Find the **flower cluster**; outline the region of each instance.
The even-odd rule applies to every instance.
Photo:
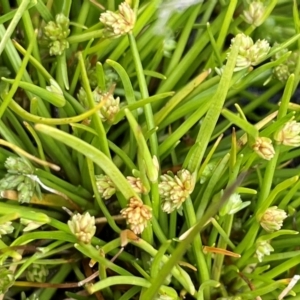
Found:
[[[263,257],[266,256],[271,255],[269,254],[275,250],[273,248],[268,241],[261,241],[256,243],[256,254],[259,261],[260,262],[264,261],[263,260]]]
[[[238,71],[245,68],[258,65],[266,56],[268,53],[270,49],[270,47],[269,43],[265,40],[258,40],[254,43],[251,37],[247,36],[243,34],[238,34],[241,38],[241,44],[239,50],[239,51],[236,62],[235,71]],[[235,42],[235,38],[234,37],[231,41],[231,45]],[[229,52],[227,55],[229,56]]]
[[[113,96],[110,92],[103,92],[97,87],[96,87],[93,92],[93,97],[96,104],[98,104],[102,101],[103,101],[103,105],[98,112],[100,117],[103,122],[108,122],[111,124],[113,123],[115,116],[119,111],[120,109],[120,99],[119,97],[115,98]],[[85,91],[82,87],[79,91],[78,96],[79,101],[86,107],[88,106],[88,102],[86,98],[87,96]]]
[[[87,58],[85,61],[85,66],[89,82],[92,89],[94,89],[97,87],[99,79],[98,77],[99,75],[97,72],[96,67],[96,63],[95,59],[97,59],[97,56],[92,56],[91,58]],[[120,80],[118,74],[111,67],[104,65],[103,68],[106,86],[107,89],[112,86],[116,85],[116,83]],[[80,79],[82,83],[82,78],[80,78]]]
[[[200,180],[200,184],[202,184],[206,182],[212,175],[214,170],[215,169],[217,164],[217,160],[213,160],[215,161],[210,161],[205,167],[201,175]]]
[[[117,188],[109,176],[102,174],[100,175],[95,175],[97,189],[100,195],[103,199],[108,199],[112,197],[116,192]],[[133,189],[137,194],[144,194],[148,193],[146,188],[139,177],[127,176],[127,180]]]
[[[188,197],[192,192],[194,188],[195,180],[189,171],[185,169],[179,170],[175,176],[170,172],[160,177],[161,181],[159,184],[159,191],[162,201],[162,210],[165,212],[170,213],[180,208],[183,203]]]
[[[45,224],[46,223],[42,223],[40,222],[34,221],[27,219],[21,218],[20,221],[21,224],[25,226],[23,230],[25,232],[26,232],[37,229],[38,228]]]
[[[69,44],[67,40],[68,35],[70,34],[69,23],[69,19],[65,16],[62,14],[57,14],[56,17],[55,22],[52,21],[48,22],[44,29],[44,33],[46,37],[49,41],[49,44],[48,44],[50,55],[61,55],[64,51],[64,50],[69,48]]]
[[[46,282],[47,277],[49,273],[49,272],[48,268],[44,265],[40,264],[31,264],[26,271],[26,277],[27,281],[34,282],[40,282],[38,283]]]
[[[95,102],[99,103],[100,101],[104,101],[104,105],[101,108],[99,112],[100,118],[101,118],[103,122],[108,121],[109,123],[113,123],[115,116],[119,111],[120,109],[120,97],[114,98],[112,94],[108,92],[104,92],[106,93],[99,93],[100,97],[98,101]],[[97,91],[99,90],[97,89],[96,89]]]
[[[262,2],[258,1],[252,1],[249,5],[248,9],[243,11],[243,16],[245,20],[248,24],[254,25],[256,27],[260,26],[262,24],[263,20],[263,16],[265,12],[265,7]]]
[[[147,193],[147,189],[146,188],[143,184],[140,178],[139,177],[127,176],[127,180],[137,194],[145,194]]]
[[[275,151],[272,144],[272,140],[266,137],[259,137],[257,138],[256,138],[255,142],[252,146],[253,150],[262,158],[266,160],[271,160],[275,154]]]
[[[84,243],[89,244],[96,231],[95,220],[95,218],[91,216],[87,211],[86,213],[82,215],[78,213],[73,215],[71,219],[71,220],[68,221],[68,225],[72,233],[76,236],[78,240]]]
[[[97,189],[102,199],[108,199],[112,197],[116,192],[116,187],[114,183],[112,181],[109,176],[102,174],[101,175],[97,175],[95,176]]]
[[[8,290],[14,283],[15,279],[13,274],[11,271],[4,268],[0,269],[0,295],[5,294]]]
[[[273,73],[274,77],[280,81],[284,83],[288,78],[291,74],[295,72],[296,65],[299,58],[299,51],[293,51],[289,57],[282,63],[273,68]],[[288,52],[288,48],[284,48],[276,53],[272,58],[272,61],[275,61]],[[277,46],[276,42],[273,47]]]
[[[169,33],[165,38],[163,42],[163,52],[164,56],[170,58],[173,51],[176,47],[177,46],[177,42],[176,41],[173,33]]]
[[[274,139],[278,144],[282,144],[286,146],[296,147],[300,147],[300,123],[295,121],[289,121],[277,131],[274,135]]]
[[[36,183],[30,176],[33,172],[31,168],[22,158],[16,157],[8,157],[6,160],[4,165],[7,170],[7,174],[0,181],[0,190],[9,190],[14,189],[18,191],[18,201],[22,203],[29,203],[33,195],[34,191],[36,187]]]
[[[230,215],[234,214],[251,204],[251,203],[252,202],[248,201],[243,202],[239,194],[234,193],[234,194],[231,195],[229,199],[226,203],[221,209],[220,212],[220,216],[223,216],[227,214]]]
[[[26,295],[23,291],[21,294],[21,300],[39,300],[39,296],[36,294],[31,294],[30,297],[26,297]]]
[[[280,128],[276,131],[274,135],[274,139],[277,144],[281,144],[286,146],[295,147],[300,147],[300,123],[292,120],[286,123]],[[266,160],[272,159],[275,154],[275,151],[270,138],[264,137],[257,137],[251,148],[262,158]]]
[[[56,94],[58,96],[62,97],[64,99],[63,91],[62,90],[58,84],[54,79],[50,78],[49,83],[50,81],[50,86],[46,86],[46,89],[52,93]]]
[[[1,239],[2,235],[4,235],[12,233],[14,231],[14,227],[12,226],[12,222],[6,222],[1,224],[0,225],[0,237]]]
[[[272,206],[274,207],[270,207],[265,211],[260,220],[260,224],[266,231],[271,232],[280,230],[283,224],[284,219],[287,218],[287,215],[285,211],[281,209],[278,209],[277,206]]]
[[[152,218],[152,215],[151,208],[146,205],[144,205],[142,201],[138,198],[132,197],[129,201],[127,207],[121,210],[121,215],[125,218],[127,223],[132,231],[136,234],[141,234],[147,226],[147,222]]]
[[[95,64],[92,64],[90,57],[85,60],[85,67],[87,74],[87,78],[88,76],[89,83],[92,89],[96,88],[98,84],[98,77]],[[81,81],[82,83],[82,79],[81,77]]]
[[[128,3],[124,2],[119,5],[119,12],[117,13],[110,11],[105,11],[107,12],[101,14],[100,19],[100,21],[104,24],[105,28],[105,30],[104,34],[109,37],[113,37],[116,38],[131,32],[134,27],[136,19],[134,11],[131,8]]]

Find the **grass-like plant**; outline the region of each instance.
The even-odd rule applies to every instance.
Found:
[[[57,299],[156,300],[195,299],[199,300],[276,299],[299,299],[300,293],[299,213],[300,104],[298,100],[298,86],[300,78],[300,22],[297,1],[195,0],[129,0],[124,2],[112,0],[0,0],[0,294],[0,299],[43,300]]]

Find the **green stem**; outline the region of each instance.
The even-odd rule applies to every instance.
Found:
[[[143,69],[138,50],[135,39],[132,33],[131,32],[128,36],[129,40],[136,70],[140,89],[143,100],[144,99],[148,98],[149,96],[147,85],[145,78]],[[148,131],[152,130],[155,126],[153,115],[152,108],[150,104],[146,104],[144,108],[145,112],[146,121],[148,129]],[[152,155],[154,155],[158,156],[158,143],[157,139],[156,132],[153,132],[150,137],[149,139],[150,143],[150,147]]]
[[[99,29],[101,30],[97,30],[90,32],[82,33],[75,35],[73,35],[67,38],[68,42],[71,44],[76,44],[82,42],[88,41],[92,39],[99,38],[101,38],[103,35],[103,29]]]
[[[28,10],[29,10],[29,6],[25,12],[24,12],[22,16],[22,20],[24,27],[25,32],[28,43],[30,42],[35,35],[37,35],[37,30],[34,29],[33,22]],[[39,51],[39,47],[36,38],[35,39],[34,37],[33,42],[34,43],[32,52],[34,57],[40,62],[41,62],[40,52]],[[45,79],[43,77],[40,73],[37,73],[38,81],[39,79],[39,84],[41,87],[45,87],[46,85]],[[17,0],[18,4],[21,5],[23,2],[23,0]]]
[[[89,0],[84,0],[80,7],[79,14],[78,13],[77,23],[83,25],[85,25],[89,12],[91,3]],[[67,38],[69,39],[72,38],[74,36],[78,37],[81,35],[82,29],[83,28],[78,27],[74,27],[72,31],[72,37]],[[76,44],[71,46],[72,50],[76,50],[78,45]],[[77,43],[81,42],[82,41],[77,41]],[[71,44],[70,40],[69,43]]]
[[[59,84],[61,88],[65,87],[66,90],[69,90],[69,83],[67,65],[66,57],[66,53],[65,50],[62,54],[57,56],[56,58],[57,62],[56,71],[56,80],[58,84]]]
[[[28,48],[26,52],[26,54],[21,65],[16,77],[14,80],[10,90],[4,97],[4,99],[0,107],[0,120],[2,116],[7,107],[12,99],[13,96],[17,90],[19,86],[19,84],[22,78],[28,62],[29,60],[30,55],[33,48],[35,36],[31,41]]]
[[[9,107],[13,112],[19,116],[24,120],[35,123],[38,123],[50,125],[60,125],[80,122],[88,118],[98,111],[103,105],[103,102],[102,104],[100,103],[96,106],[85,112],[77,115],[77,116],[65,118],[46,118],[35,115],[30,113],[25,110],[18,104],[13,100],[9,103]]]
[[[1,40],[0,45],[0,55],[1,55],[7,43],[14,31],[17,25],[22,17],[24,13],[27,9],[29,4],[30,4],[31,0],[22,0],[22,1],[14,16],[7,29]]]
[[[226,38],[228,35],[228,30],[230,25],[232,21],[233,15],[235,11],[238,1],[236,0],[232,0],[228,2],[229,4],[225,15],[224,18],[217,41],[217,45],[219,52],[221,52],[223,47],[224,42]]]
[[[192,244],[194,255],[196,259],[197,268],[199,276],[200,282],[201,283],[202,283],[210,279],[210,276],[207,264],[206,265],[206,261],[202,248],[202,242],[199,234],[194,239]],[[197,223],[197,220],[194,208],[190,197],[185,201],[184,206],[185,217],[189,229]],[[210,291],[211,290],[207,289],[204,291],[205,295],[205,299],[210,299]]]
[[[111,11],[115,11],[115,0],[111,0],[109,1],[108,1],[107,5],[107,9]],[[136,0],[135,2],[137,2]]]
[[[98,114],[94,114],[92,118],[93,125],[94,125],[99,137],[100,146],[100,150],[104,153],[105,153],[108,158],[111,158],[105,130],[102,122],[99,115]],[[78,55],[79,59],[79,63],[81,68],[81,74],[82,78],[83,86],[86,92],[87,96],[88,103],[90,108],[95,108],[95,103],[93,95],[90,86],[87,74],[83,57],[81,51]]]
[[[191,10],[191,13],[182,31],[175,50],[173,54],[170,62],[167,69],[166,73],[167,77],[177,66],[180,61],[181,58],[183,53],[186,48],[187,42],[191,35],[192,28],[195,22],[201,8],[202,4],[201,2],[197,7],[193,6],[190,10]]]
[[[79,139],[71,135],[49,126],[40,124],[35,125],[35,129],[58,140],[75,149],[84,155],[89,158],[105,171],[105,172],[111,179],[127,200],[133,197],[139,198],[123,175],[120,171],[106,155],[94,147]],[[120,203],[122,207],[126,206],[126,202]]]
[[[212,279],[218,281],[220,280],[222,269],[223,264],[224,260],[224,255],[219,254],[215,256],[212,272]],[[223,227],[224,230],[226,235],[229,236],[231,231],[233,220],[233,215],[228,215],[226,216],[225,217],[225,221],[222,227]],[[221,236],[217,247],[221,249],[226,249],[227,247],[227,241],[225,241]]]

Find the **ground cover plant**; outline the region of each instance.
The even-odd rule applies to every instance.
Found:
[[[122,2],[114,0],[0,0],[0,299],[44,300],[55,299],[157,300],[186,299],[210,300],[215,299],[300,299],[299,207],[300,106],[298,89],[300,65],[300,21],[297,1],[285,0],[248,1],[244,0],[184,0],[135,0]]]

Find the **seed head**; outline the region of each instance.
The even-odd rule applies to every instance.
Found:
[[[234,214],[246,207],[252,203],[249,201],[243,202],[239,194],[234,193],[234,194],[231,195],[229,199],[226,203],[221,209],[220,212],[220,216],[223,216],[227,214],[230,215]]]
[[[82,105],[83,106],[86,108],[88,108],[89,105],[88,104],[87,96],[86,92],[83,87],[81,87],[78,92],[77,95],[77,97],[79,101]]]
[[[252,2],[251,2],[247,10],[244,10],[243,13],[244,18],[247,23],[255,26],[256,27],[260,26],[262,24],[263,20],[263,16],[265,11],[265,7],[262,2],[258,1],[254,1]]]
[[[131,176],[127,176],[127,180],[132,187],[136,193],[141,194],[146,194],[147,192],[147,191],[142,182],[140,178],[138,178]]]
[[[125,2],[124,2],[119,5],[119,12],[117,13],[110,11],[105,11],[107,12],[101,14],[100,19],[100,21],[104,24],[105,28],[105,34],[106,36],[116,38],[131,32],[134,27],[136,18],[134,12],[129,5]]]
[[[165,57],[171,57],[173,50],[176,48],[177,44],[174,34],[172,32],[166,36],[163,42],[163,53]]]
[[[274,75],[279,81],[284,82],[287,80],[290,74],[288,66],[285,64],[280,64],[273,69],[273,73]]]
[[[102,198],[107,199],[111,198],[116,192],[116,187],[114,183],[112,181],[109,176],[102,174],[101,175],[97,175],[95,176],[97,189]]]
[[[70,34],[69,23],[69,19],[65,16],[62,14],[57,14],[56,17],[55,22],[52,21],[48,22],[44,29],[44,33],[49,42],[48,46],[49,48],[50,55],[61,55],[64,51],[65,49],[69,48],[69,44],[67,40],[68,35]]]
[[[21,203],[30,203],[31,200],[34,193],[35,187],[35,182],[30,178],[26,176],[23,182],[19,184],[17,188],[18,194],[18,201]]]
[[[264,261],[263,260],[263,257],[266,256],[271,255],[269,254],[275,250],[273,248],[268,241],[264,241],[256,243],[256,254],[259,261],[260,262]]]
[[[52,93],[56,94],[56,95],[61,97],[64,98],[62,89],[60,87],[56,81],[51,78],[50,79],[50,86],[47,86],[46,89]]]
[[[201,175],[200,180],[200,184],[202,184],[206,182],[211,176],[213,172],[216,167],[217,163],[216,159],[215,161],[212,161],[207,164],[204,169]]]
[[[255,44],[249,49],[249,56],[251,61],[251,65],[254,66],[258,65],[264,58],[268,53],[271,47],[270,46],[267,40],[257,40]]]
[[[4,268],[2,269],[0,269],[0,295],[5,294],[12,285],[14,284],[15,280],[13,273],[11,271]]]
[[[146,205],[145,206],[141,200],[134,197],[132,197],[129,201],[127,207],[121,210],[121,213],[124,218],[126,218],[126,221],[132,231],[136,234],[141,234],[147,226],[148,221],[152,218],[152,213],[151,211],[152,209]]]
[[[26,176],[24,175],[16,175],[6,174],[0,181],[0,190],[8,190],[17,188],[18,185],[24,181]]]
[[[255,44],[252,39],[252,38],[243,34],[239,34],[241,38],[241,46],[240,44],[239,52],[237,57],[235,71],[237,71],[251,66],[255,66],[259,64],[264,58],[268,53],[270,49],[269,43],[265,40],[257,40]],[[234,37],[231,41],[232,46],[235,40],[235,39]],[[229,53],[226,55],[229,56]]]
[[[299,51],[293,51],[289,57],[282,63],[273,68],[273,76],[283,83],[286,82],[290,75],[295,72],[297,62],[299,59]],[[280,51],[277,52],[272,59],[272,61],[275,61],[280,58],[289,51],[288,50],[287,48],[285,48]],[[273,46],[277,46],[276,42]]]
[[[108,92],[106,92],[101,94],[101,100],[98,102],[103,101],[104,101],[104,105],[101,108],[99,112],[100,118],[101,118],[103,122],[108,121],[109,123],[113,123],[115,116],[119,111],[120,109],[120,97],[114,98],[112,94]]]
[[[7,170],[8,173],[13,174],[32,174],[32,170],[31,168],[22,158],[18,157],[8,157],[5,162],[4,165]]]
[[[160,170],[160,165],[158,159],[156,155],[154,155],[152,159],[153,164],[155,168],[157,171],[158,174]]]
[[[293,147],[299,147],[300,145],[300,123],[295,121],[289,121],[278,131],[274,134],[274,138],[277,143],[280,144]]]
[[[195,180],[189,171],[185,169],[181,169],[183,170],[178,171],[175,176],[170,172],[167,174],[161,176],[161,181],[159,184],[159,191],[162,201],[162,210],[165,212],[170,213],[175,210],[180,208],[182,204],[192,192],[194,188]]]
[[[27,281],[34,282],[40,282],[38,283],[46,282],[47,277],[49,273],[49,272],[48,268],[44,265],[40,264],[31,264],[26,271],[26,277]]]
[[[283,224],[284,219],[287,218],[287,215],[285,211],[281,209],[278,209],[277,206],[273,206],[273,207],[268,208],[263,215],[260,220],[260,224],[266,231],[271,232],[280,230]]]
[[[68,221],[68,225],[72,233],[76,236],[78,240],[84,243],[89,244],[96,231],[95,220],[95,218],[91,216],[87,211],[84,215],[78,214],[80,213],[76,214],[73,215],[71,220]]]
[[[252,146],[253,150],[261,157],[264,159],[268,160],[272,159],[275,154],[275,151],[272,145],[272,140],[266,137],[259,137],[257,138],[256,138],[255,142]]]
[[[112,92],[103,92],[97,87],[96,87],[93,92],[93,98],[96,104],[98,104],[102,101],[104,102],[98,113],[102,121],[105,122],[113,123],[116,114],[119,112],[120,108],[120,99],[119,97],[115,98],[114,97],[111,93]],[[83,106],[88,107],[88,103],[87,98],[86,91],[81,87],[77,96],[79,100]]]
[[[4,235],[12,233],[14,231],[14,227],[12,226],[12,222],[6,222],[1,224],[0,225],[0,237],[1,239],[2,235]]]
[[[40,227],[46,223],[44,223],[38,222],[27,219],[21,218],[20,221],[21,224],[25,226],[27,226],[22,230],[25,232],[31,231],[36,229]]]

